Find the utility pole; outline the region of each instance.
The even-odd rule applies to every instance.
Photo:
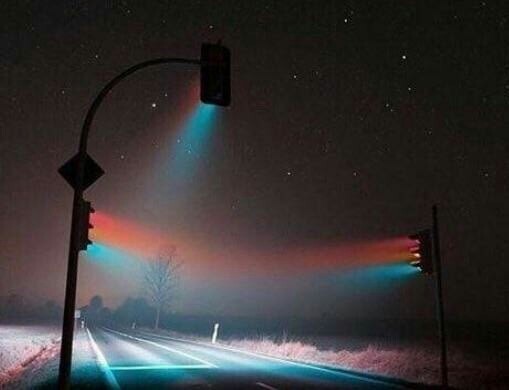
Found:
[[[433,244],[436,275],[436,305],[438,324],[440,351],[440,362],[441,384],[444,389],[448,388],[448,378],[447,355],[446,335],[444,315],[444,310],[442,288],[441,252],[440,247],[438,216],[437,204],[435,204],[432,209],[433,219],[433,225],[432,229],[433,235]]]

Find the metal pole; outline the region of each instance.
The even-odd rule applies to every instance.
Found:
[[[433,215],[433,242],[436,276],[436,294],[438,327],[440,347],[440,364],[441,382],[443,388],[448,388],[447,354],[445,325],[444,316],[444,310],[442,290],[441,256],[439,233],[438,216],[437,205],[433,205],[432,213]]]
[[[58,385],[59,389],[68,389],[70,384],[70,377],[72,353],[72,344],[74,328],[74,318],[76,291],[78,263],[78,257],[79,253],[77,240],[79,233],[79,221],[80,207],[83,191],[77,185],[74,192],[70,242],[68,258],[64,311],[59,369]],[[79,173],[76,182],[82,188],[83,177],[79,178]],[[80,158],[77,165],[83,165],[84,159]],[[83,176],[83,169],[80,175]]]
[[[83,185],[85,173],[85,168],[87,152],[87,145],[89,132],[96,112],[101,103],[115,85],[131,74],[139,70],[152,66],[161,64],[180,63],[200,65],[200,60],[176,58],[158,58],[137,64],[129,68],[114,78],[102,89],[93,102],[88,111],[82,129],[80,140],[78,155],[76,177],[74,191],[70,241],[68,259],[62,334],[59,368],[58,387],[61,390],[66,390],[70,388],[70,380],[72,356],[72,349],[74,326],[74,318],[78,267],[79,245],[79,227],[80,210],[84,190]]]

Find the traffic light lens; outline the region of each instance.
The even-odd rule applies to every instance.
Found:
[[[408,237],[412,242],[412,246],[408,249],[412,256],[410,260],[410,265],[417,267],[421,270],[420,271],[426,274],[430,274],[433,272],[432,253],[432,239],[430,230],[425,230],[413,235]]]

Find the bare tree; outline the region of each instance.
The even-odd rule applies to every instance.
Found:
[[[168,253],[159,255],[153,260],[148,263],[144,271],[144,287],[147,297],[156,308],[155,329],[159,329],[159,324],[161,312],[168,308],[174,297],[174,292],[176,287],[178,275],[178,271],[180,264],[176,262],[176,252],[173,247]]]

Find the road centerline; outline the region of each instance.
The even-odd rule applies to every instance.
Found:
[[[167,346],[150,340],[133,336],[108,328],[103,328],[110,332],[115,333],[128,338],[149,344],[176,354],[178,354],[187,358],[201,363],[209,368],[219,368],[214,364],[205,360],[192,355]]]
[[[255,384],[258,386],[268,390],[278,390],[278,389],[274,387],[269,385],[262,382],[256,382]]]
[[[128,371],[135,370],[133,371],[144,370],[173,370],[186,369],[184,370],[191,369],[208,369],[213,368],[207,365],[201,364],[191,365],[193,364],[183,365],[179,365],[173,364],[175,365],[144,365],[122,366],[110,366],[110,371]]]

